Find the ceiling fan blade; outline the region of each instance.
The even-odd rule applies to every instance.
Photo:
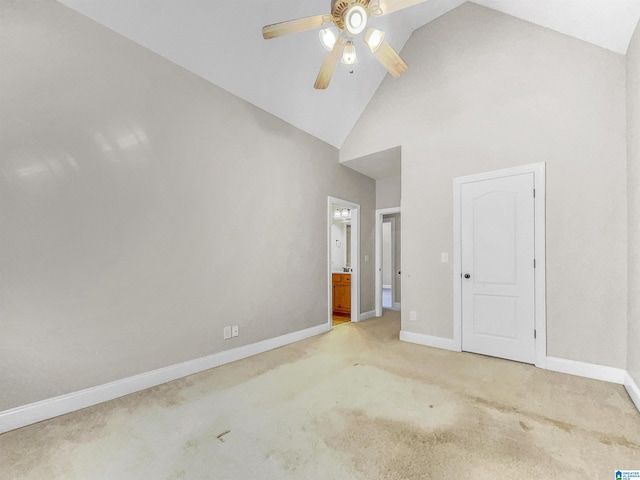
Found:
[[[262,30],[263,38],[268,39],[279,37],[287,34],[299,32],[319,27],[326,23],[330,22],[333,18],[329,15],[317,15],[315,16],[302,18],[264,26]]]
[[[370,6],[370,10],[373,15],[380,16],[388,14],[398,10],[413,6],[424,2],[428,0],[372,0]]]
[[[346,43],[344,36],[339,36],[334,45],[333,50],[326,55],[313,88],[320,89],[327,89],[336,66],[342,56]]]
[[[398,54],[384,38],[384,34],[378,37],[374,43],[367,40],[370,39],[370,33],[368,30],[363,38],[363,43],[368,46],[379,61],[393,77],[397,78],[407,71],[408,67],[407,65]]]

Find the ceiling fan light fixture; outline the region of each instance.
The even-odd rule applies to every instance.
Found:
[[[382,43],[384,39],[385,33],[379,30],[372,28],[368,28],[364,35],[364,39],[365,43],[370,47],[371,52],[375,52],[379,48]]]
[[[319,32],[319,36],[320,42],[325,50],[332,51],[334,47],[336,40],[336,36],[334,32],[330,29],[321,29]]]
[[[350,40],[346,44],[343,54],[341,62],[347,65],[352,65],[357,63],[357,58],[354,42]]]
[[[356,35],[360,33],[365,29],[367,21],[367,11],[360,5],[352,5],[346,12],[344,16],[344,22],[346,30],[352,35]]]

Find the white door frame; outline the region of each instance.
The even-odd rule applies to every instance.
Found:
[[[391,207],[393,208],[377,209],[375,212],[375,282],[375,313],[376,317],[382,317],[382,240],[383,236],[382,229],[383,217],[386,215],[401,213],[401,207]]]
[[[462,351],[462,331],[461,240],[461,190],[462,184],[529,173],[533,173],[535,194],[534,203],[535,210],[534,227],[534,246],[536,266],[534,270],[534,282],[535,310],[534,314],[536,335],[535,348],[535,366],[546,369],[546,256],[545,211],[546,195],[545,162],[537,163],[455,178],[453,182],[453,232],[454,236],[453,255],[453,316],[454,335],[453,342],[458,351]]]
[[[331,229],[333,217],[332,204],[351,209],[351,266],[352,270],[351,277],[351,322],[358,322],[360,318],[360,253],[360,205],[349,201],[329,196],[327,206],[327,265],[328,297],[328,320],[329,328],[332,328],[333,311],[332,298],[333,291],[332,287],[331,242]]]

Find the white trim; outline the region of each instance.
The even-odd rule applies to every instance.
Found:
[[[391,208],[377,209],[375,212],[375,313],[377,317],[381,317],[383,313],[382,304],[382,240],[383,236],[382,231],[383,216],[386,215],[401,213],[401,207],[393,207]]]
[[[397,310],[401,310],[401,302],[394,302],[393,304],[393,308]]]
[[[333,309],[332,302],[332,287],[331,242],[331,227],[333,218],[332,211],[332,204],[351,209],[351,317],[351,322],[359,322],[360,301],[360,205],[352,202],[334,197],[328,196],[328,201],[327,216],[328,220],[327,229],[327,258],[328,290],[328,318],[327,323],[330,329],[332,328]]]
[[[454,339],[443,338],[401,330],[400,333],[400,340],[411,343],[442,349],[458,352],[462,351],[459,345]]]
[[[593,379],[605,381],[618,384],[624,384],[627,373],[624,369],[594,364],[572,360],[553,357],[546,357],[546,369],[552,371]]]
[[[391,290],[392,286],[390,285],[384,285],[383,283],[382,288],[383,289],[387,289]]]
[[[360,314],[359,319],[361,321],[376,317],[375,310],[370,310],[372,311],[365,312]]]
[[[0,412],[0,434],[35,423],[68,413],[149,388],[174,380],[277,348],[317,335],[328,332],[330,328],[324,323],[320,325],[207,356],[155,370],[90,388],[44,400]]]
[[[624,384],[625,388],[634,404],[640,413],[640,389],[634,380],[629,372],[626,372]]]
[[[537,367],[561,373],[623,385],[628,393],[637,410],[640,412],[640,389],[631,376],[628,371],[618,368],[565,359],[554,357],[546,357],[545,362],[546,367]],[[400,330],[400,340],[407,342],[435,348],[458,352],[462,351],[459,344],[453,339],[432,336]]]
[[[535,299],[535,327],[536,331],[535,354],[535,366],[545,369],[546,355],[546,212],[546,192],[545,163],[542,162],[461,177],[453,178],[453,232],[454,236],[453,255],[453,341],[462,348],[461,276],[461,230],[460,226],[461,218],[461,187],[463,183],[476,182],[491,179],[530,173],[534,174],[535,204],[535,251],[536,267],[534,271]]]
[[[535,253],[536,259],[535,280],[535,323],[537,336],[536,341],[536,358],[535,365],[541,368],[546,368],[547,352],[546,313],[546,164],[544,162],[529,166],[534,170],[534,187],[536,192],[535,203]]]

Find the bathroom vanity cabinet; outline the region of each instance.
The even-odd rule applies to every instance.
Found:
[[[333,293],[332,302],[334,314],[343,315],[351,315],[351,274],[345,273],[333,273],[332,275]]]

